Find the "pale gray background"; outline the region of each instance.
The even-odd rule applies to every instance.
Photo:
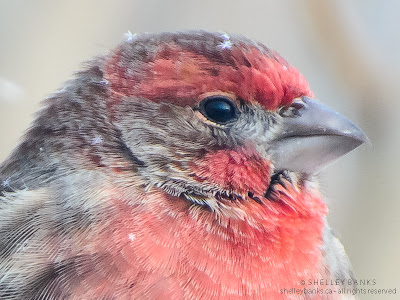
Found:
[[[400,292],[399,275],[400,229],[400,193],[399,124],[398,94],[400,65],[399,53],[400,47],[399,29],[400,1],[363,0],[311,1],[235,1],[231,0],[175,1],[152,0],[142,1],[58,1],[0,0],[0,162],[9,153],[33,118],[33,113],[40,108],[39,102],[57,88],[79,68],[81,63],[94,55],[105,53],[122,39],[124,32],[154,32],[193,29],[219,30],[242,34],[262,42],[277,50],[304,74],[318,98],[349,117],[365,131],[373,143],[372,147],[362,147],[337,162],[321,174],[321,185],[330,207],[330,220],[339,234],[352,261],[357,279],[376,279],[376,285],[363,288],[397,288],[397,296],[361,296],[361,299],[398,299]]]

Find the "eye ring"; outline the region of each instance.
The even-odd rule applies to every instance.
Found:
[[[214,95],[205,98],[200,102],[199,109],[202,115],[210,121],[218,124],[223,125],[233,122],[237,120],[239,116],[239,112],[237,107],[235,103],[229,97],[222,95]]]

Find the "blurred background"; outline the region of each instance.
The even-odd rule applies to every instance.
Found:
[[[19,0],[10,1],[0,0],[0,161],[4,160],[32,121],[34,112],[40,108],[40,101],[56,89],[80,67],[81,63],[95,55],[104,54],[121,40],[125,32],[153,32],[201,29],[239,33],[262,42],[278,51],[304,74],[318,98],[347,116],[362,128],[372,141],[372,147],[362,146],[335,163],[321,174],[321,185],[330,209],[329,219],[342,241],[353,264],[356,279],[375,279],[375,286],[358,286],[362,288],[397,289],[397,296],[361,295],[360,299],[400,299],[399,269],[400,265],[400,157],[400,122],[397,96],[400,74],[400,36],[399,1],[352,0],[320,1],[316,0],[296,1],[249,0],[245,1],[222,0],[182,1],[147,0],[112,1],[90,0],[83,1]]]

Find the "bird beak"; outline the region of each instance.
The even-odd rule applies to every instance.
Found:
[[[276,170],[287,170],[311,174],[317,173],[328,164],[366,142],[370,142],[368,138],[358,127],[345,117],[317,100],[313,100],[307,97],[302,97],[292,103],[290,106],[283,108],[278,112],[280,121],[279,129],[273,139],[268,145],[268,152]]]

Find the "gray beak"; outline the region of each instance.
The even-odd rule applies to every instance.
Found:
[[[358,127],[345,117],[327,106],[318,101],[304,97],[294,102],[289,106],[279,110],[280,120],[279,130],[272,141],[268,144],[268,152],[274,165],[276,170],[287,170],[311,174],[317,173],[328,164],[340,157],[351,151],[365,142],[370,141],[367,137]]]

